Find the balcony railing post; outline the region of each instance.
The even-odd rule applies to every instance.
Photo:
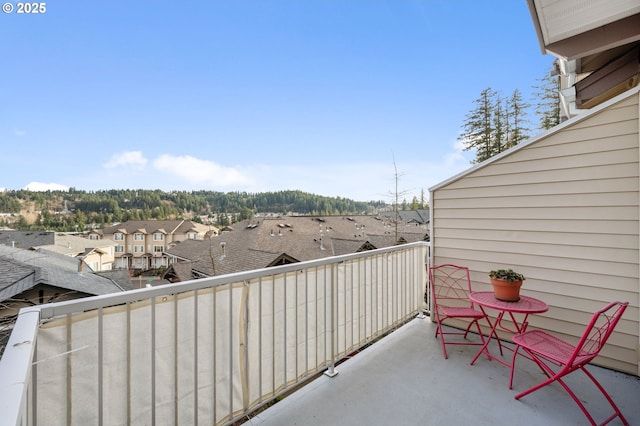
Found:
[[[0,363],[0,377],[4,383],[9,384],[5,387],[0,387],[0,412],[6,424],[27,424],[23,416],[30,411],[26,397],[30,385],[31,365],[35,349],[37,332],[40,319],[40,311],[36,308],[22,310],[19,315],[2,357],[2,363]]]
[[[336,293],[336,277],[337,271],[335,262],[331,264],[330,285],[330,289],[331,293],[329,298],[330,302],[330,328],[329,332],[330,338],[330,346],[331,362],[327,370],[324,374],[330,377],[334,377],[339,373],[335,369],[335,363],[336,355],[335,350],[337,334],[335,328],[336,320],[335,320],[337,300]]]

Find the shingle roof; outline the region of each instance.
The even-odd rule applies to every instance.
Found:
[[[70,257],[51,252],[36,250],[38,251],[19,249],[0,245],[0,301],[21,293],[37,285],[44,284],[92,295],[108,294],[124,290],[111,280],[89,272],[78,272],[78,260]]]
[[[4,230],[0,230],[0,244],[11,247],[29,249],[35,246],[53,244],[55,243],[55,233],[50,231],[26,231]]]
[[[139,230],[143,230],[147,233],[153,233],[157,231],[162,232],[172,232],[185,221],[182,220],[133,220],[114,225],[109,227],[103,228],[103,234],[111,234],[124,231],[129,234],[137,233]]]
[[[428,224],[430,221],[430,213],[429,209],[419,209],[417,210],[401,210],[397,212],[399,220],[408,224],[412,223],[419,224]],[[396,212],[384,212],[379,215],[390,218],[395,218]]]
[[[110,240],[92,240],[85,238],[72,235],[56,233],[54,243],[43,245],[33,245],[30,247],[42,249],[70,256],[75,256],[85,254],[96,249],[107,249],[108,247],[115,246],[114,242]]]
[[[299,261],[318,259],[330,256],[352,253],[365,249],[391,246],[396,244],[395,226],[389,219],[377,218],[373,216],[325,216],[319,217],[297,216],[292,217],[278,217],[258,218],[234,224],[234,231],[224,232],[220,235],[204,241],[185,241],[168,250],[169,254],[191,262],[192,269],[207,275],[218,275],[267,267],[282,257]],[[398,238],[408,242],[424,240],[425,231],[413,225],[398,224]]]
[[[191,230],[195,230],[199,232],[206,233],[211,227],[186,220],[133,220],[111,226],[103,229],[101,234],[112,234],[118,232],[123,232],[127,234],[132,234],[138,232],[149,234],[160,232],[165,234],[178,233],[186,233]]]

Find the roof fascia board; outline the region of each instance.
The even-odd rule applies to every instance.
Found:
[[[543,35],[535,2],[535,0],[527,0],[528,7],[531,15],[534,27],[538,40],[541,52],[543,55],[547,53]]]
[[[535,143],[540,140],[546,138],[594,115],[606,108],[640,92],[640,86],[635,87],[597,106],[592,109],[570,119],[511,148],[486,160],[435,185],[429,188],[430,193],[464,177],[499,160],[504,157]]]

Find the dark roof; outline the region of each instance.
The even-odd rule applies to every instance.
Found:
[[[132,220],[107,227],[102,230],[103,235],[106,234],[113,234],[120,231],[123,231],[128,234],[140,232],[148,234],[159,232],[166,234],[179,233],[186,233],[191,230],[196,230],[199,232],[204,232],[208,231],[210,227],[187,220]]]
[[[128,234],[132,234],[141,231],[148,234],[156,232],[171,233],[181,225],[185,221],[181,220],[132,220],[107,227],[102,230],[103,234],[112,234],[120,231],[124,231]]]
[[[397,212],[398,214],[399,221],[404,222],[408,224],[419,224],[421,225],[430,223],[430,213],[429,209],[419,209],[417,210],[401,210]],[[383,212],[379,215],[390,218],[395,218],[396,213],[392,211],[388,212]]]
[[[38,246],[55,244],[55,233],[51,231],[26,231],[4,230],[0,230],[0,244],[16,248],[29,249]]]
[[[399,224],[397,240],[395,235],[396,228],[390,219],[371,216],[325,216],[319,217],[299,216],[287,217],[256,218],[234,224],[234,231],[229,231],[202,241],[191,240],[185,241],[168,250],[167,253],[183,261],[189,261],[192,271],[208,276],[225,274],[248,270],[265,268],[272,265],[317,259],[395,245],[398,240],[408,242],[425,240],[425,231],[413,225]],[[181,276],[186,275],[182,268],[174,274]]]
[[[90,268],[85,264],[79,273],[79,260],[70,257],[46,251],[18,249],[0,245],[0,300],[4,300],[28,290],[38,285],[49,285],[71,291],[75,291],[91,295],[100,295],[123,291],[121,287],[109,279],[90,272]]]

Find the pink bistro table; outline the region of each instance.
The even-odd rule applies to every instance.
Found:
[[[520,295],[520,300],[516,302],[509,302],[496,299],[493,292],[471,292],[469,298],[472,302],[477,304],[484,313],[486,308],[499,311],[488,337],[480,350],[469,364],[473,365],[483,352],[490,360],[493,359],[512,369],[511,363],[507,362],[500,358],[494,356],[488,351],[488,346],[493,336],[497,336],[496,330],[502,330],[513,334],[517,334],[526,331],[527,321],[529,314],[544,313],[549,309],[547,304],[540,300],[529,296]],[[503,323],[504,315],[509,313],[509,318],[512,326],[509,327]],[[523,314],[522,318],[519,322],[514,314]],[[502,352],[502,346],[500,348]]]

